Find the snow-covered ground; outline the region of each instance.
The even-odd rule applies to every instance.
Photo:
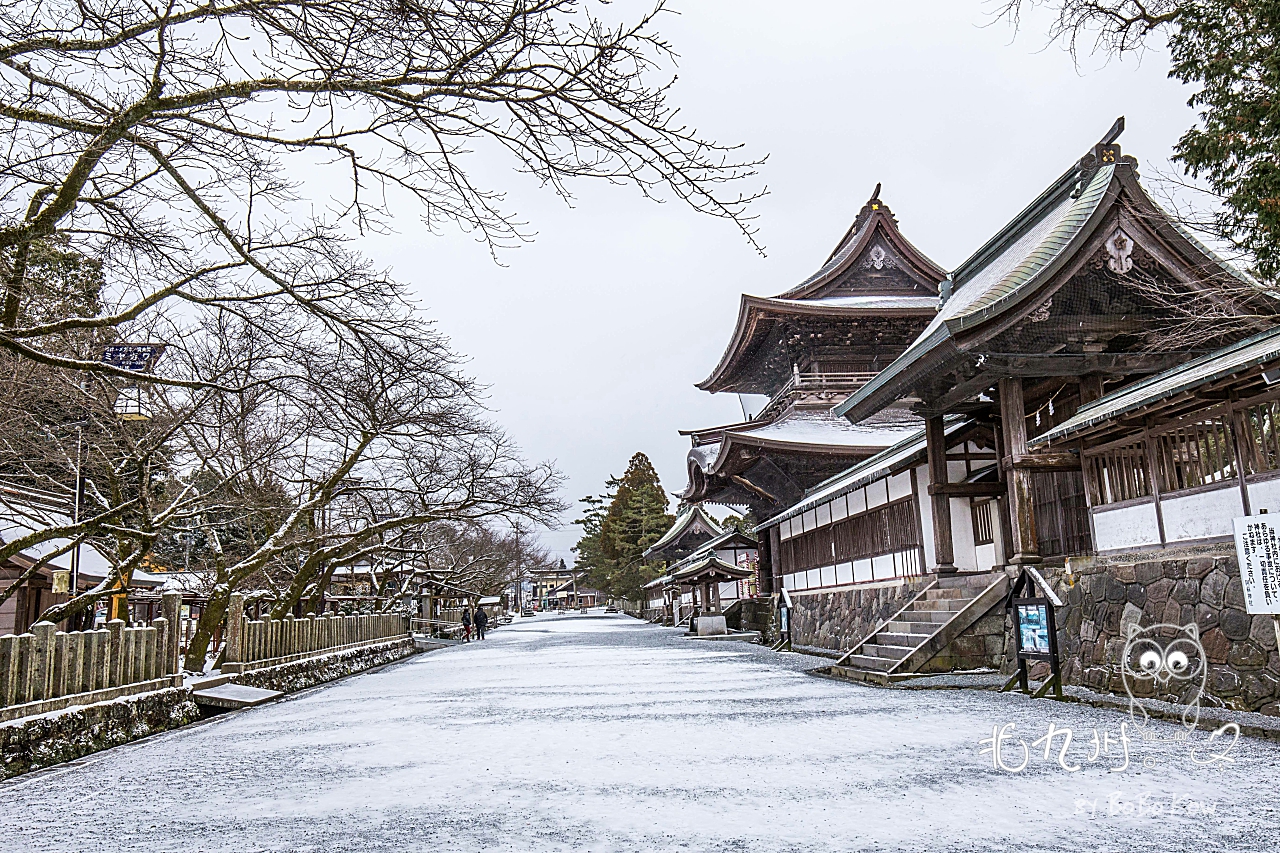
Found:
[[[964,691],[886,690],[814,678],[802,671],[821,662],[738,643],[698,641],[621,616],[567,615],[518,620],[481,643],[432,653],[267,706],[153,738],[0,786],[0,850],[5,851],[632,851],[1022,851],[1273,851],[1280,848],[1280,746],[1244,738],[1220,761],[1206,766],[1205,734],[1177,743],[1175,725],[1153,722],[1146,731],[1169,740],[1144,744],[1131,727],[1129,766],[1122,771],[1121,713],[1016,696]],[[1048,761],[1040,744],[1019,773],[995,768],[981,741],[1012,722],[1001,758],[1012,767],[1024,759],[1016,740],[1042,738],[1051,722],[1075,736],[1059,766],[1063,735],[1055,736]]]

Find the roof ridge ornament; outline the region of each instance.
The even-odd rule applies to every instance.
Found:
[[[1106,134],[1094,147],[1092,151],[1081,158],[1077,168],[1075,185],[1070,198],[1079,199],[1102,166],[1119,164],[1121,157],[1121,150],[1116,141],[1125,129],[1125,117],[1119,116]]]

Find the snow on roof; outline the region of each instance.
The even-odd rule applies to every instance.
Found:
[[[896,469],[911,461],[918,454],[923,454],[926,448],[924,430],[919,430],[901,442],[814,487],[803,500],[758,525],[754,530],[758,533],[783,521],[803,513],[829,500],[895,473]],[[972,423],[968,418],[955,418],[948,421],[944,433],[949,436]]]
[[[890,447],[923,427],[919,417],[903,409],[886,409],[855,425],[825,408],[815,410],[796,409],[777,420],[759,427],[725,431],[730,436],[792,444],[853,447]]]
[[[699,505],[694,504],[688,507],[677,516],[675,522],[662,537],[645,551],[643,555],[646,558],[661,551],[681,537],[688,528],[699,524],[707,529],[711,536],[719,536],[723,531],[717,522]]]
[[[771,298],[767,301],[783,306],[788,304],[800,306],[816,306],[836,308],[891,309],[907,309],[932,310],[937,308],[938,298],[932,295],[922,296],[904,296],[868,294],[864,295],[842,295],[800,300],[785,299],[778,297]]]
[[[1102,167],[1077,199],[1066,193],[1070,186],[1064,175],[1048,192],[1059,194],[1058,200],[1047,203],[1040,199],[1014,219],[1022,233],[995,253],[966,263],[954,273],[955,290],[920,336],[889,366],[835,409],[842,415],[872,396],[950,335],[952,327],[963,328],[979,321],[1025,289],[1076,237],[1102,200],[1115,172],[1115,166]],[[1043,205],[1040,210],[1032,211],[1037,205]]]

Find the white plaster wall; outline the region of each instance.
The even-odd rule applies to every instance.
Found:
[[[975,550],[977,569],[983,571],[990,569],[997,564],[997,549],[994,543],[976,546]]]
[[[908,470],[900,473],[889,478],[887,484],[889,501],[895,501],[908,496],[911,494],[911,472]]]
[[[803,521],[803,531],[808,532],[816,529],[817,525],[815,509],[810,509],[804,513],[802,517]]]
[[[954,563],[959,570],[976,570],[978,566],[973,537],[973,527],[969,498],[951,498],[948,503],[950,507],[954,556]]]
[[[719,584],[719,596],[722,602],[738,600],[738,582],[733,581]]]
[[[879,580],[891,578],[896,576],[894,565],[894,558],[893,554],[887,554],[872,558],[872,572],[875,580]]]
[[[1251,514],[1257,515],[1261,509],[1266,509],[1270,513],[1280,513],[1280,478],[1251,483],[1248,486]]]
[[[1233,535],[1233,518],[1243,516],[1243,504],[1238,485],[1234,481],[1220,488],[1161,501],[1166,538],[1170,542],[1201,539]]]
[[[922,485],[922,490],[917,496],[917,502],[921,526],[922,538],[922,547],[924,552],[925,566],[926,571],[936,570],[936,554],[934,544],[932,510],[932,502],[926,491],[925,485],[929,482],[926,467],[921,465],[917,470],[917,482]]]
[[[1146,503],[1115,509],[1100,509],[1092,511],[1096,538],[1095,547],[1100,551],[1106,551],[1160,543],[1159,529],[1154,503]]]
[[[836,565],[836,579],[837,585],[846,585],[854,582],[853,565],[852,563],[847,562]]]
[[[887,485],[887,481],[882,479],[869,484],[865,488],[867,504],[868,509],[880,506],[888,502]]]
[[[865,558],[854,561],[853,566],[854,582],[863,582],[873,580],[872,561]]]
[[[850,515],[856,515],[866,511],[867,508],[865,488],[861,488],[846,495],[848,507],[848,511]]]
[[[830,524],[832,519],[831,508],[830,503],[824,503],[815,508],[816,517],[815,522],[815,527],[822,527]]]
[[[846,496],[841,496],[832,501],[830,510],[832,522],[837,522],[844,519],[848,516]]]

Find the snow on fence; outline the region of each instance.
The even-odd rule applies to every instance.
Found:
[[[0,636],[0,722],[79,705],[84,705],[181,684],[177,630],[181,593],[166,593],[162,598],[162,616],[145,625],[130,627],[122,620],[112,620],[102,629],[61,633],[52,622],[37,622],[28,634]]]
[[[244,596],[238,593],[231,596],[227,617],[228,632],[225,659],[220,671],[224,673],[239,673],[410,636],[407,617],[402,614],[379,614],[348,616],[309,616],[296,620],[291,614],[282,619],[249,620],[244,615]]]

